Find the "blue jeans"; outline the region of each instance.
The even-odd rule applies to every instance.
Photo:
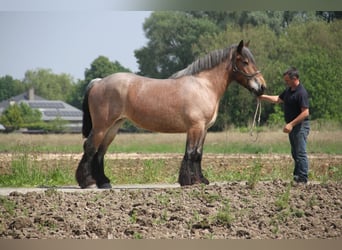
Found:
[[[295,126],[289,134],[289,139],[291,146],[291,151],[292,157],[294,161],[294,165],[295,165],[293,174],[295,182],[302,182],[306,183],[308,180],[308,175],[309,165],[306,148],[307,141],[307,137],[309,133],[310,128],[308,119]]]

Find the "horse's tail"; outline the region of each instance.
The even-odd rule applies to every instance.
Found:
[[[83,101],[82,105],[83,115],[82,133],[85,138],[87,138],[89,135],[92,129],[92,121],[89,109],[88,100],[88,96],[91,89],[96,81],[101,80],[102,79],[93,79],[88,85],[86,91]]]

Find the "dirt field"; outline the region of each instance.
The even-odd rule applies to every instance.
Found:
[[[256,239],[271,239],[282,238],[291,239],[342,238],[342,186],[340,182],[312,183],[305,186],[292,187],[287,181],[276,180],[269,182],[257,182],[253,189],[245,182],[232,182],[203,186],[164,188],[157,188],[138,190],[129,189],[81,192],[62,192],[51,189],[44,192],[31,192],[24,194],[14,192],[7,196],[0,196],[0,239],[47,238],[58,239],[62,238],[103,239]],[[205,164],[210,162],[212,167],[225,169],[250,165],[254,156],[240,155],[208,155],[203,159]],[[125,160],[140,159],[147,157],[163,158],[171,165],[178,165],[181,155],[175,154],[156,154],[152,155],[130,154],[108,154],[108,160],[116,160],[122,164]],[[325,171],[330,165],[341,166],[341,156],[311,155],[311,166]],[[287,164],[292,160],[285,155],[261,155],[257,157],[265,167],[266,171],[276,164]],[[41,160],[52,160],[60,157],[78,161],[79,155],[47,154],[41,156]],[[2,163],[12,155],[2,154]]]

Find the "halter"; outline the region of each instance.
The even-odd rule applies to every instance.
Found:
[[[238,73],[242,74],[245,78],[249,80],[251,79],[260,73],[262,72],[260,71],[259,70],[251,74],[246,73],[238,68],[236,65],[236,54],[234,57],[233,69],[232,69],[234,73]]]
[[[246,78],[249,80],[251,79],[260,73],[262,72],[260,71],[259,70],[254,73],[250,74],[244,72],[237,67],[236,64],[234,64],[233,71],[234,72],[240,73]]]

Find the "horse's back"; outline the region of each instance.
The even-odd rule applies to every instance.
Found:
[[[120,87],[124,85],[127,85],[139,77],[138,75],[132,73],[126,72],[119,72],[110,75],[102,79],[103,83],[107,85],[111,85]]]
[[[103,98],[107,98],[118,101],[121,99],[124,99],[132,82],[135,82],[138,76],[132,73],[124,72],[118,72],[120,73],[115,73],[108,76],[104,78],[97,82],[96,87],[97,88],[96,93],[97,97],[95,98],[99,98],[103,100]]]

